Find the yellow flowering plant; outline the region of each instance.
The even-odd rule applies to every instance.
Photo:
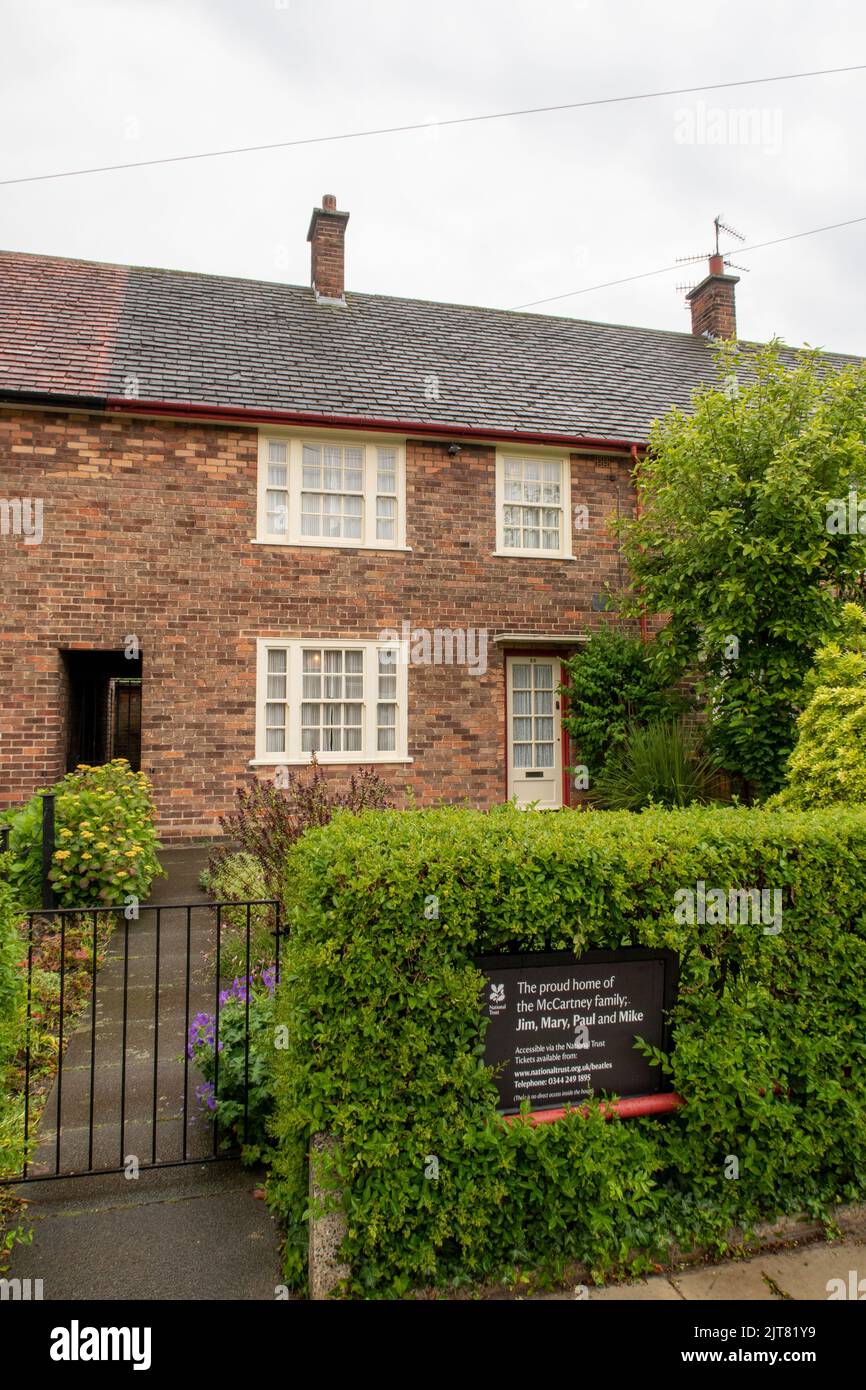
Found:
[[[55,852],[50,876],[58,907],[122,905],[130,895],[146,900],[153,879],[163,873],[157,857],[160,846],[156,835],[151,787],[146,775],[134,772],[125,759],[118,759],[101,766],[80,765],[51,789],[55,794]],[[36,907],[40,900],[41,846],[41,802],[38,794],[24,807],[6,818],[11,826],[10,846],[17,871],[20,900]]]

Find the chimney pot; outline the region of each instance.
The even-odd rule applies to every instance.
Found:
[[[338,210],[335,195],[325,194],[322,199],[322,206],[313,210],[307,238],[311,245],[311,282],[317,301],[345,306],[345,280],[344,247],[345,230],[350,214]]]

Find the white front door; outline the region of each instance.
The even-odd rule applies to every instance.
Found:
[[[539,809],[556,809],[562,805],[562,778],[560,700],[558,688],[561,679],[560,664],[556,658],[516,655],[507,657],[507,712],[508,796],[523,808],[535,802]]]

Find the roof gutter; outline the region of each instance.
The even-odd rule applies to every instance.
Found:
[[[151,416],[169,416],[210,421],[229,421],[253,424],[259,421],[330,428],[361,429],[379,432],[453,438],[457,436],[501,441],[532,442],[558,446],[592,448],[634,453],[645,446],[628,439],[543,431],[511,430],[465,425],[304,411],[281,410],[263,407],[204,405],[188,402],[120,396],[89,396],[48,392],[15,391],[8,388],[0,391],[0,401]]]

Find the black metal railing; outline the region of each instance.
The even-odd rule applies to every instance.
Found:
[[[255,900],[42,910],[26,913],[27,987],[23,1066],[22,1166],[17,1173],[0,1175],[3,1184],[128,1171],[134,1159],[135,1171],[217,1160],[235,1155],[248,1136],[251,996],[265,969],[279,982],[282,927],[278,900]],[[216,1105],[220,1098],[220,1024],[225,992],[233,987],[223,973],[228,950],[243,964],[243,1122],[221,1134]],[[212,1017],[213,1063],[213,1110],[196,1109],[191,1087],[196,1060],[192,1052],[191,1025]]]

